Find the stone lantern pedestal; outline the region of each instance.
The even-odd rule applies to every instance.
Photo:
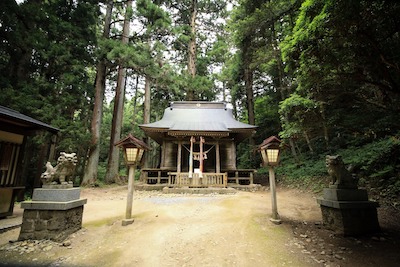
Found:
[[[80,188],[72,188],[72,184],[68,189],[63,185],[57,185],[46,188],[38,188],[33,191],[32,201],[25,201],[21,203],[21,207],[24,209],[23,218],[20,234],[18,240],[34,239],[36,240],[47,239],[59,242],[64,240],[71,234],[82,228],[82,224],[83,208],[87,201],[87,199],[80,199]]]

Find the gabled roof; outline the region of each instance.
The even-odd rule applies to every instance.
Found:
[[[258,126],[248,124],[235,120],[233,116],[232,109],[227,108],[225,103],[221,102],[188,101],[171,103],[170,107],[166,108],[162,119],[152,123],[139,125],[140,127],[145,133],[156,141],[160,143],[163,137],[163,133],[173,136],[182,135],[180,136],[190,135],[227,136],[233,134],[236,140],[240,141],[251,135]]]
[[[2,124],[6,124],[15,126],[20,127],[26,130],[46,130],[50,132],[56,133],[60,130],[59,129],[40,121],[20,113],[16,111],[6,107],[2,106],[0,106],[0,121]]]
[[[268,147],[268,145],[274,144],[279,146],[279,145],[281,142],[281,140],[275,136],[271,136],[267,138],[259,145],[260,150],[261,149],[262,149],[266,147]]]
[[[113,145],[120,147],[121,147],[133,145],[134,146],[145,150],[149,150],[150,148],[145,142],[133,136],[129,133],[130,134],[126,137],[120,140]]]

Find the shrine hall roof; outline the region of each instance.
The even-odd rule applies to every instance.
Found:
[[[12,109],[0,105],[0,121],[3,127],[0,128],[9,128],[20,127],[26,130],[46,130],[53,133],[58,133],[59,129],[40,121],[33,118],[20,113]]]
[[[248,124],[235,120],[233,116],[232,109],[227,108],[225,103],[221,102],[187,101],[183,102],[173,102],[169,107],[165,109],[164,114],[161,120],[152,123],[139,125],[147,135],[151,137],[159,143],[164,136],[156,133],[166,133],[169,135],[182,135],[180,136],[201,134],[210,135],[222,135],[227,136],[231,133],[236,133],[236,139],[242,140],[252,134],[257,127],[253,125]]]

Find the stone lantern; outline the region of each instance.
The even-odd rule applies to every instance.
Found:
[[[123,148],[124,157],[125,161],[129,168],[128,175],[128,192],[125,218],[122,222],[122,225],[125,226],[133,223],[132,212],[132,207],[134,184],[134,176],[136,167],[141,161],[144,151],[149,150],[148,145],[141,140],[129,134],[126,138],[122,139],[114,145]]]
[[[269,166],[269,180],[271,193],[272,213],[271,222],[278,224],[282,223],[281,222],[280,217],[278,213],[277,206],[276,194],[275,177],[274,167],[279,164],[280,152],[280,145],[281,141],[275,136],[271,136],[263,141],[259,146],[259,150],[260,150],[264,166]]]

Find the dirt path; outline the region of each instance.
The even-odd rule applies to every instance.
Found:
[[[18,243],[5,245],[8,249],[0,250],[0,261],[6,265],[24,263],[28,266],[35,264],[39,266],[255,266],[357,266],[351,258],[354,249],[337,246],[330,240],[325,240],[306,227],[319,228],[321,217],[319,207],[312,196],[292,190],[278,190],[278,202],[279,212],[283,220],[282,225],[275,225],[269,222],[270,206],[270,192],[240,192],[229,195],[167,195],[157,192],[135,192],[133,207],[133,215],[135,222],[131,225],[123,227],[121,221],[124,215],[126,202],[126,187],[116,187],[105,189],[83,189],[81,198],[87,198],[89,202],[85,205],[83,229],[72,235],[67,243],[24,244]],[[16,229],[0,235],[1,239],[17,239],[19,231]],[[17,246],[35,247],[28,252],[18,251]]]
[[[119,197],[114,197],[118,194],[112,194],[115,203],[108,202],[110,206],[106,208],[108,214],[99,220],[99,215],[90,211],[105,209],[102,197],[94,199],[85,208],[84,226],[88,229],[83,240],[91,245],[80,250],[80,254],[66,260],[66,262],[79,265],[83,257],[94,266],[102,265],[109,266],[294,266],[310,266],[298,258],[285,247],[291,237],[286,225],[277,226],[269,223],[265,212],[268,208],[269,200],[265,193],[250,193],[242,192],[232,195],[165,195],[157,193],[148,195],[146,193],[138,194],[133,204],[135,221],[133,225],[125,227],[120,226],[120,217],[124,212],[126,191],[122,191],[123,195]],[[318,212],[313,213],[314,200],[310,198],[309,202],[305,201],[303,207],[296,207],[295,214],[303,213],[304,218],[318,216]],[[98,257],[98,250],[102,250],[102,257]],[[97,225],[96,231],[88,232]],[[104,223],[112,225],[104,227]]]

